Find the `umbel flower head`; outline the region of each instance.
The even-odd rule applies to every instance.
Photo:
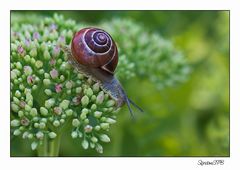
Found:
[[[31,146],[33,150],[37,148],[43,142],[44,138],[53,139],[57,137],[62,129],[67,123],[71,122],[72,126],[72,132],[69,136],[73,138],[80,138],[83,149],[95,148],[97,152],[102,153],[103,149],[101,143],[104,142],[110,142],[110,139],[106,133],[109,129],[111,125],[115,123],[117,108],[114,100],[111,99],[109,95],[101,90],[99,84],[86,77],[73,68],[68,62],[67,57],[61,50],[62,45],[70,44],[74,29],[76,23],[70,20],[64,21],[61,16],[55,15],[54,18],[47,18],[36,25],[23,24],[21,27],[17,24],[12,26],[11,35],[11,117],[11,126],[13,131],[13,135],[20,136],[24,139],[28,139],[32,141]]]

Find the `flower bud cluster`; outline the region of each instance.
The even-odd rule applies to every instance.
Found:
[[[112,124],[116,123],[116,113],[119,109],[116,108],[115,100],[114,102],[107,93],[103,92],[99,84],[86,77],[73,68],[68,62],[67,55],[62,52],[61,47],[65,45],[69,45],[74,33],[77,27],[74,21],[70,20],[66,20],[61,16],[55,14],[53,18],[45,18],[38,24],[12,23],[11,38],[11,127],[14,136],[20,136],[24,139],[28,139],[32,141],[31,147],[34,151],[40,145],[45,137],[52,140],[57,137],[65,125],[71,123],[72,125],[72,132],[69,136],[73,138],[80,138],[83,149],[93,148],[102,154],[103,150],[101,143],[111,142],[107,132]]]

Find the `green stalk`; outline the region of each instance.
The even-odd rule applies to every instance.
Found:
[[[54,157],[59,156],[60,143],[61,139],[61,134],[58,134],[56,138],[52,139],[50,139],[49,144],[49,156],[50,156]]]
[[[48,156],[48,138],[45,134],[44,137],[44,138],[42,142],[38,147],[38,151],[37,149],[38,153],[38,156],[46,156],[44,157]]]
[[[49,139],[49,137],[45,135],[43,140],[41,144],[38,147],[38,156],[46,157],[57,156],[59,155],[60,144],[61,136],[59,133],[57,137],[53,139]]]

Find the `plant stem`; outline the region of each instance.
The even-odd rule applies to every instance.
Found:
[[[50,140],[49,143],[49,156],[58,156],[59,154],[60,144],[61,138],[61,134],[57,134],[59,135],[55,138]]]
[[[48,156],[48,137],[46,136],[44,136],[44,138],[42,142],[43,143],[39,145],[38,148],[38,156]]]
[[[48,157],[53,156],[58,156],[59,152],[61,136],[59,133],[57,137],[53,139],[49,139],[49,137],[45,135],[43,140],[41,144],[41,145],[38,146],[38,156]]]

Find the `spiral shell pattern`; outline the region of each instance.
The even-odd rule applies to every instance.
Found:
[[[108,33],[101,29],[93,28],[86,28],[82,29],[76,33],[72,40],[71,49],[73,57],[77,60],[78,63],[89,67],[96,67],[94,68],[100,67],[106,71],[112,74],[113,74],[118,62],[118,51],[115,43],[112,38]]]

